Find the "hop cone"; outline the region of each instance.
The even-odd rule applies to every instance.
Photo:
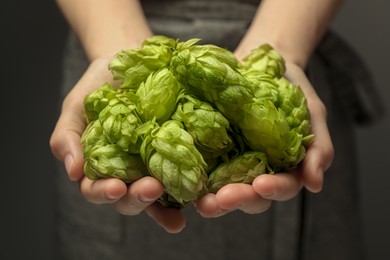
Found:
[[[252,149],[264,152],[268,155],[270,164],[276,170],[288,170],[294,167],[304,158],[307,144],[314,138],[310,133],[309,114],[305,97],[299,86],[294,85],[283,76],[285,71],[284,62],[281,56],[268,45],[262,45],[245,58],[242,67],[242,72],[251,84],[251,89],[254,95],[253,102],[244,107],[244,115],[239,123],[239,127],[247,143]]]
[[[145,41],[143,43],[143,47],[148,46],[153,46],[171,48],[169,49],[174,50],[175,49],[177,45],[177,41],[169,37],[167,37],[163,35],[155,35],[145,39]]]
[[[207,101],[215,107],[230,121],[234,123],[241,117],[241,107],[245,104],[249,103],[254,95],[251,93],[249,81],[239,72],[239,64],[233,53],[225,49],[211,44],[205,45],[192,45],[184,43],[182,49],[173,55],[171,65],[173,73],[178,79],[185,86],[187,93],[195,96],[202,101]]]
[[[115,143],[120,147],[126,152],[133,153],[138,153],[142,142],[141,136],[137,132],[137,128],[141,125],[141,121],[138,116],[136,112],[136,107],[135,103],[131,102],[131,99],[125,98],[127,96],[123,95],[121,97],[112,99],[102,111],[100,112],[98,117],[101,124],[104,132],[111,143]],[[132,94],[134,101],[135,99],[135,95],[129,91],[128,95]],[[125,104],[124,100],[129,101]]]
[[[148,77],[145,82],[141,84],[136,93],[139,98],[139,101],[137,105],[138,111],[140,116],[144,122],[155,119],[157,123],[162,123],[169,119],[175,110],[176,108],[179,95],[182,89],[182,85],[173,76],[169,69],[164,68],[155,72]]]
[[[116,91],[110,84],[106,83],[96,90],[85,97],[84,102],[84,113],[87,124],[88,123],[97,119],[99,114],[107,105],[111,99],[115,98],[117,92]]]
[[[148,172],[140,156],[138,155],[132,155],[122,150],[122,148],[115,144],[101,144],[92,148],[84,166],[85,175],[92,180],[96,180],[102,178],[117,178],[129,183],[139,179],[148,174]]]
[[[273,167],[274,171],[287,170],[296,166],[303,158],[305,154],[305,149],[302,143],[303,136],[295,131],[290,129],[284,111],[275,107],[273,103],[269,101],[260,103],[256,102],[249,104],[244,107],[244,116],[240,122],[239,127],[247,143],[252,150],[259,151],[266,153],[268,157],[269,164]]]
[[[144,42],[141,48],[129,49],[117,53],[114,59],[110,62],[109,67],[114,79],[122,81],[121,88],[136,90],[143,81],[152,73],[160,69],[168,66],[170,62],[174,46],[177,44],[175,40],[162,36],[156,36],[148,39]]]
[[[207,192],[207,176],[204,170],[207,166],[198,150],[196,148],[193,139],[189,133],[184,130],[180,122],[174,120],[170,120],[165,122],[162,126],[155,129],[146,137],[141,149],[141,155],[149,170],[150,174],[162,183],[167,194],[168,203],[165,199],[164,203],[175,204],[179,207],[185,206],[190,202],[196,200]]]
[[[108,139],[104,132],[99,120],[95,120],[88,125],[82,136],[81,141],[83,147],[84,157],[86,161],[84,167],[85,174],[89,179],[94,180],[101,178],[106,178],[110,177],[122,179],[126,182],[131,182],[138,179],[147,174],[147,170],[139,155],[131,155],[125,152],[122,148],[115,144],[110,144]]]
[[[272,172],[267,163],[267,157],[264,153],[255,151],[248,151],[238,156],[227,162],[220,164],[209,176],[208,183],[208,187],[209,191],[215,193],[222,187],[228,184],[233,183],[245,183],[250,184],[255,178],[261,174],[270,173]]]
[[[188,93],[197,97],[202,100],[212,103],[218,99],[220,91],[225,89],[228,85],[240,85],[246,83],[246,79],[238,72],[238,62],[234,55],[229,51],[211,44],[205,45],[197,45],[183,44],[180,50],[174,54],[171,61],[171,65],[173,73],[186,88]],[[192,41],[191,44],[196,43]]]
[[[90,122],[87,126],[81,137],[81,143],[83,147],[83,154],[84,158],[88,158],[90,155],[91,151],[95,146],[100,145],[100,146],[109,143],[109,141],[107,137],[104,132],[99,120],[95,120],[95,121]]]
[[[245,72],[243,74],[248,77],[255,77],[259,75],[265,74],[278,78],[285,74],[285,64],[284,60],[281,55],[274,50],[271,45],[267,44],[263,44],[257,48],[253,49],[249,55],[244,58],[242,63],[242,67]]]
[[[262,75],[257,75],[256,77],[252,78],[247,78],[250,80],[251,84],[251,88],[254,98],[255,101],[261,103],[267,101],[272,101],[270,102],[275,103],[278,101],[279,97],[279,90],[278,92],[279,85],[277,81],[273,78],[270,76],[266,74]]]
[[[306,143],[311,141],[314,137],[311,133],[311,129],[309,121],[310,119],[310,114],[307,105],[307,101],[301,88],[293,84],[285,78],[283,77],[276,80],[278,84],[278,100],[276,104],[279,108],[283,110],[286,116],[286,119],[291,129],[296,129],[297,133],[302,134]]]
[[[210,104],[201,101],[193,97],[187,95],[182,98],[182,102],[178,104],[178,107],[172,118],[181,122],[184,124],[186,130],[190,133],[194,140],[197,147],[203,150],[211,152],[222,152],[228,148],[232,143],[232,141],[228,133],[229,129],[230,129],[229,122],[222,114],[213,108]]]

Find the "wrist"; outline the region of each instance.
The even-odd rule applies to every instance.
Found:
[[[91,61],[101,58],[113,58],[116,53],[125,49],[129,49],[138,48],[142,46],[143,41],[152,35],[151,31],[147,30],[147,31],[138,32],[132,35],[124,34],[107,35],[104,37],[99,38],[99,40],[93,37],[87,38],[84,43],[84,47],[86,51],[88,59]]]

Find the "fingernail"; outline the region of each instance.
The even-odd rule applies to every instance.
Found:
[[[253,186],[255,191],[262,197],[268,198],[274,196],[274,190],[271,188],[268,187],[270,186],[266,183],[268,182],[266,178],[262,177],[257,177],[252,185]]]
[[[104,194],[106,199],[109,200],[115,200],[119,198],[117,195],[115,195],[108,193],[106,193]]]
[[[64,160],[66,172],[68,173],[69,176],[73,163],[73,157],[69,154],[67,155],[66,155]]]
[[[268,199],[272,198],[274,196],[274,192],[267,192],[269,193],[258,194],[262,197]]]
[[[322,169],[318,169],[317,172],[317,176],[319,177],[317,190],[316,191],[318,192],[322,190],[323,183],[324,179],[324,170]]]
[[[155,201],[154,197],[153,199],[147,198],[143,196],[138,196],[139,201],[141,201],[143,203],[151,203]]]

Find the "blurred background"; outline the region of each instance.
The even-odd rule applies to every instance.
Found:
[[[54,205],[52,176],[55,162],[48,145],[49,139],[58,115],[58,91],[61,78],[60,71],[62,49],[67,27],[53,0],[30,1],[15,0],[4,2],[0,10],[1,32],[0,49],[1,79],[1,136],[6,143],[2,143],[0,193],[0,259],[50,259],[52,240],[52,231],[54,227],[52,206]],[[360,172],[356,176],[361,182],[361,200],[365,240],[369,260],[390,259],[389,244],[390,226],[389,222],[390,216],[390,171],[387,165],[389,158],[390,134],[390,85],[389,72],[390,20],[388,16],[390,1],[380,0],[355,0],[347,1],[331,26],[343,36],[364,59],[373,75],[385,103],[387,115],[374,125],[357,127],[359,163]]]

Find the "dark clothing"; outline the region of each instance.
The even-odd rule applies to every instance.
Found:
[[[180,234],[168,234],[152,220],[143,213],[139,216],[129,217],[120,215],[109,205],[94,205],[86,202],[80,193],[78,184],[68,180],[62,166],[61,173],[57,175],[58,195],[58,246],[55,259],[110,259],[114,260],[129,259],[205,259],[222,260],[235,259],[298,260],[335,259],[340,260],[347,259],[360,260],[364,258],[359,207],[358,172],[356,168],[353,128],[353,122],[337,93],[337,88],[329,80],[329,72],[333,65],[316,52],[307,68],[308,75],[328,110],[329,126],[336,153],[333,165],[326,173],[323,191],[317,194],[313,194],[304,190],[295,198],[287,202],[274,202],[269,210],[263,214],[251,215],[235,212],[219,218],[211,219],[202,218],[192,206],[184,209],[187,219],[187,226]],[[243,36],[257,8],[258,1],[250,0],[190,1],[178,0],[160,1],[146,0],[142,3],[154,33],[168,36],[182,40],[198,37],[203,39],[201,43],[212,43],[233,51]],[[88,65],[87,60],[77,39],[71,34],[64,59],[64,96],[80,77]]]

